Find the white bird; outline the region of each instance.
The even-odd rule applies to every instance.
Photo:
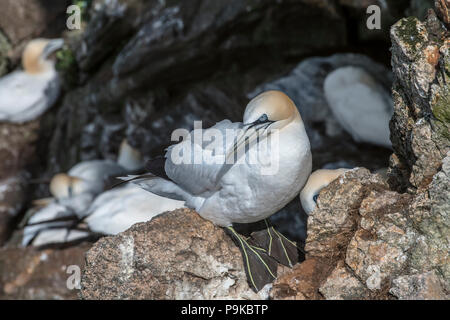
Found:
[[[128,173],[139,167],[143,166],[141,154],[133,148],[124,140],[121,145],[119,151],[118,161],[116,162],[109,160],[95,160],[80,162],[72,168],[66,173],[61,173],[54,176],[50,183],[50,192],[54,198],[41,199],[34,202],[40,206],[45,207],[35,212],[28,222],[24,229],[23,245],[28,245],[31,241],[34,246],[48,244],[47,241],[53,243],[63,243],[74,239],[73,237],[81,238],[82,235],[90,235],[86,230],[76,230],[77,224],[90,213],[89,209],[95,198],[99,194],[104,191],[109,178]]]
[[[308,180],[306,184],[300,193],[300,200],[303,208],[305,212],[309,215],[313,211],[316,206],[317,201],[320,191],[341,175],[347,171],[352,169],[339,168],[341,169],[320,169],[315,171],[310,175]]]
[[[362,68],[350,66],[337,69],[329,74],[325,80],[324,85],[324,94],[332,112],[340,124],[353,138],[356,142],[364,142],[391,148],[389,122],[393,113],[393,103],[389,92],[385,89],[367,72]]]
[[[0,79],[0,121],[4,121],[16,123],[23,123],[35,119],[41,115],[56,102],[60,93],[60,82],[57,71],[55,70],[54,63],[50,58],[51,54],[61,48],[64,43],[62,39],[49,40],[47,39],[35,39],[28,43],[22,55],[22,60],[23,70],[19,70],[11,73],[5,76]]]
[[[259,247],[250,243],[232,227],[232,223],[250,223],[266,219],[283,207],[299,194],[311,172],[312,160],[309,141],[301,116],[292,100],[281,91],[267,91],[252,99],[246,107],[242,123],[233,123],[225,119],[209,129],[197,129],[185,140],[168,148],[164,159],[159,159],[156,164],[151,162],[148,166],[150,173],[145,175],[132,177],[130,180],[147,190],[158,195],[186,201],[187,206],[194,209],[204,218],[230,231],[242,251],[250,285],[257,291],[276,276],[276,262],[272,258],[286,265],[293,265],[298,250],[294,243],[288,240],[265,221],[267,227],[251,240],[258,242]],[[204,139],[195,138],[202,134]],[[183,160],[178,159],[182,153]],[[245,161],[242,161],[245,150]]]
[[[80,218],[86,215],[87,210],[94,198],[104,190],[109,179],[138,169],[143,167],[143,162],[142,157],[139,151],[131,147],[125,139],[120,146],[117,163],[111,160],[96,160],[84,161],[79,163],[73,167],[66,173],[60,173],[55,175],[50,182],[50,193],[61,203],[72,209]]]
[[[99,195],[92,204],[88,211],[88,215],[85,221],[91,231],[101,234],[115,235],[126,230],[136,223],[149,221],[154,217],[164,212],[171,211],[184,207],[184,201],[180,201],[162,197],[149,193],[135,185],[130,184],[123,187],[107,191]]]
[[[76,222],[73,218],[72,212],[67,209],[67,207],[56,202],[52,202],[46,206],[37,210],[27,221],[27,225],[24,229],[22,239],[22,245],[26,246],[32,243],[35,246],[39,246],[64,243],[86,238],[91,234],[88,231],[76,230],[72,228]]]

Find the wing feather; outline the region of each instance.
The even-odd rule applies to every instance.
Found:
[[[224,166],[227,152],[233,145],[235,138],[238,133],[238,129],[242,129],[242,123],[234,123],[228,120],[223,120],[212,127],[207,129],[197,129],[193,130],[188,138],[183,141],[168,148],[165,157],[166,159],[164,168],[168,177],[183,189],[193,195],[199,195],[203,193],[217,190],[217,178]]]

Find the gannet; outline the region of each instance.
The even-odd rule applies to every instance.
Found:
[[[99,195],[92,204],[88,211],[87,218],[84,220],[87,224],[90,230],[100,234],[115,235],[126,230],[136,223],[149,221],[154,217],[164,212],[171,211],[184,207],[184,201],[180,201],[162,197],[148,192],[133,184],[130,184],[123,187],[106,191]]]
[[[23,70],[19,70],[5,76],[0,79],[0,121],[4,121],[16,123],[23,123],[35,119],[41,115],[57,101],[60,91],[60,82],[57,71],[55,70],[54,63],[50,58],[51,54],[60,49],[63,45],[64,41],[61,39],[50,40],[46,39],[36,39],[29,42],[25,48],[22,57],[22,62]]]
[[[224,120],[208,129],[196,129],[183,141],[168,148],[164,157],[148,163],[149,173],[139,176],[131,176],[124,178],[125,182],[131,181],[146,190],[161,196],[186,201],[186,206],[194,209],[203,217],[218,226],[226,228],[240,248],[243,256],[245,269],[250,286],[257,291],[276,277],[276,261],[291,267],[296,261],[298,252],[294,242],[290,241],[269,225],[267,218],[282,208],[299,194],[311,172],[312,160],[309,141],[301,116],[292,100],[281,91],[267,91],[252,99],[247,105],[243,118],[243,123]],[[266,227],[257,236],[249,240],[235,231],[232,223],[252,223],[263,219]],[[198,139],[199,135],[203,135],[203,139]],[[177,159],[182,154],[183,160]]]
[[[120,147],[117,163],[111,160],[95,160],[80,162],[66,173],[55,174],[50,183],[50,192],[53,197],[34,201],[42,209],[36,211],[28,221],[24,229],[23,243],[28,245],[31,241],[34,246],[52,243],[61,243],[80,238],[89,234],[86,230],[76,230],[77,225],[90,213],[89,209],[97,195],[104,191],[109,178],[131,172],[143,165],[141,154],[129,145],[124,139]]]
[[[79,163],[73,167],[66,173],[60,173],[55,175],[50,182],[50,192],[55,199],[69,207],[81,217],[86,215],[86,210],[97,195],[104,191],[108,181],[112,177],[125,174],[143,167],[143,161],[140,152],[129,145],[125,138],[121,144],[117,162],[110,160],[96,160],[84,161]]]
[[[22,241],[22,245],[25,246],[32,244],[34,246],[40,246],[70,242],[89,237],[90,233],[85,230],[76,230],[77,219],[76,221],[72,212],[65,206],[56,202],[52,202],[42,208],[39,208],[28,220],[23,232]]]
[[[306,184],[300,193],[300,200],[303,208],[305,212],[309,215],[313,211],[316,206],[317,201],[320,191],[327,186],[338,177],[342,174],[351,169],[343,168],[337,169],[320,169],[315,171],[310,175],[308,180]]]
[[[327,75],[324,84],[324,94],[332,112],[342,127],[352,136],[355,141],[370,143],[386,147],[391,148],[389,125],[393,112],[393,103],[389,92],[382,87],[371,75],[362,68],[351,66],[339,68]]]

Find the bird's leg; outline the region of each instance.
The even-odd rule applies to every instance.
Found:
[[[266,228],[252,233],[251,236],[259,246],[266,250],[267,254],[272,257],[280,263],[286,266],[292,267],[298,262],[299,258],[299,250],[301,250],[296,244],[296,243],[288,239],[278,231],[271,225],[267,219],[265,219]]]
[[[277,270],[277,262],[266,254],[266,251],[262,248],[249,244],[245,238],[245,237],[236,232],[233,227],[227,227],[226,229],[230,233],[232,238],[240,249],[243,258],[244,266],[249,284],[256,293],[267,284],[272,282],[276,278]]]

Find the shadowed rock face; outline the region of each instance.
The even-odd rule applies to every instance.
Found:
[[[0,77],[5,74],[8,70],[9,61],[8,60],[8,55],[9,51],[11,48],[11,46],[9,42],[2,32],[0,30]]]
[[[12,61],[13,66],[20,64],[21,51],[26,43],[33,38],[42,37],[52,38],[59,37],[65,28],[66,16],[66,9],[73,2],[70,0],[2,0],[2,9],[0,12],[0,31],[9,41],[12,49],[8,54]],[[0,72],[1,70],[1,52],[0,54]],[[0,52],[1,50],[1,34],[0,36]]]
[[[86,299],[259,299],[267,297],[267,290],[262,290],[259,295],[254,293],[247,284],[239,250],[222,229],[203,219],[196,212],[186,209],[181,209],[155,217],[151,222],[138,224],[115,237],[107,237],[100,240],[86,253],[86,268],[83,274],[82,283],[81,298]]]
[[[27,200],[26,194],[27,186],[26,174],[23,172],[4,179],[0,179],[0,247],[8,239],[14,228],[14,223],[18,221],[18,216],[24,208]]]
[[[38,138],[39,121],[33,121],[22,125],[4,123],[0,123],[0,157],[1,161],[0,166],[0,179],[9,177],[17,173],[36,159],[34,158],[36,149],[35,144]]]
[[[290,65],[289,60],[346,45],[345,20],[331,1],[285,1],[278,3],[266,0],[262,1],[219,0],[214,2],[202,0],[171,2],[133,0],[135,1],[95,1],[92,7],[91,19],[83,34],[74,38],[71,45],[79,70],[79,87],[69,92],[63,100],[52,137],[48,165],[54,171],[67,168],[79,160],[114,156],[121,137],[126,136],[132,145],[138,147],[147,157],[159,154],[170,141],[171,132],[177,128],[192,128],[193,120],[202,119],[205,127],[225,118],[242,121],[242,114],[248,100],[246,94],[270,77],[285,72]],[[67,141],[79,141],[83,142],[67,145]],[[62,147],[68,152],[60,153]]]
[[[90,245],[80,245],[82,246],[59,250],[48,249],[44,250],[36,250],[33,248],[2,248],[0,251],[0,299],[77,299],[77,289],[72,290],[76,279],[68,279],[73,275],[77,276],[69,266],[76,266],[82,269],[84,264],[84,254]]]

